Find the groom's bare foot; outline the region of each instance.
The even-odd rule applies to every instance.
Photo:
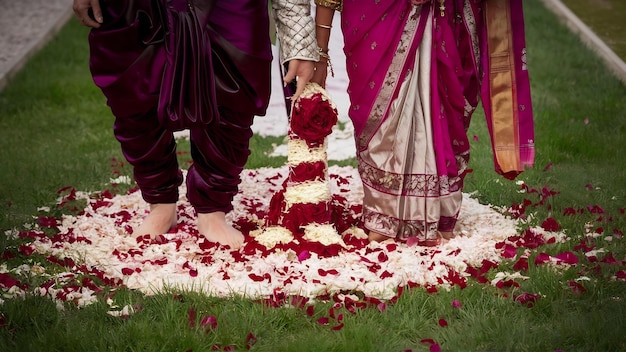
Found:
[[[137,238],[143,236],[148,235],[152,238],[154,238],[161,234],[166,233],[177,224],[176,203],[159,203],[150,205],[150,212],[141,225],[133,231],[133,235]]]
[[[237,250],[243,246],[244,238],[243,234],[239,231],[233,228],[231,225],[227,224],[224,212],[214,212],[212,213],[199,213],[197,221],[199,233],[204,236],[207,240],[228,246],[233,250]]]

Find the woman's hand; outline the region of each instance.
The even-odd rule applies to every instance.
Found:
[[[320,61],[316,62],[314,66],[315,66],[315,70],[311,81],[316,83],[318,84],[323,88],[325,88],[325,83],[327,78],[328,70],[328,63],[325,59],[320,59]]]
[[[95,28],[99,28],[103,20],[102,14],[99,2],[99,0],[74,0],[73,6],[73,10],[76,16],[84,26]],[[92,9],[93,14],[94,18],[89,15],[89,9]]]

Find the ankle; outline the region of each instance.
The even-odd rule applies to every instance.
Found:
[[[381,242],[391,238],[392,237],[389,237],[374,231],[370,231],[368,234],[368,238],[369,242]]]
[[[447,232],[439,231],[438,233],[441,238],[445,240],[449,240],[455,238],[456,236],[453,231]]]

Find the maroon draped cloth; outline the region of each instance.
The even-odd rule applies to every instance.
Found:
[[[148,203],[175,203],[178,199],[178,187],[183,179],[177,162],[174,130],[190,129],[191,151],[194,162],[187,175],[188,197],[198,212],[229,211],[240,180],[239,175],[249,155],[249,140],[252,135],[251,126],[254,115],[264,115],[269,101],[271,52],[267,1],[245,0],[101,0],[104,18],[103,26],[90,32],[90,67],[95,84],[101,88],[115,117],[114,131],[126,158],[134,167],[135,179]]]

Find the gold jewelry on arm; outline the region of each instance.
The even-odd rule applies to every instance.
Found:
[[[334,77],[334,72],[331,60],[329,54],[328,55],[329,49],[323,49],[320,47],[318,47],[318,52],[320,59],[319,61],[322,62],[324,61],[321,59],[325,59],[325,61],[328,65],[328,68],[331,74],[331,77]]]
[[[316,26],[322,28],[327,29],[331,29],[332,27],[332,25],[328,25],[318,24],[316,22]]]
[[[446,9],[445,4],[445,0],[439,0],[439,5],[440,15],[441,17],[445,17],[445,11]]]
[[[343,10],[343,0],[314,0],[314,3],[318,6],[320,6],[327,7],[340,12]]]

